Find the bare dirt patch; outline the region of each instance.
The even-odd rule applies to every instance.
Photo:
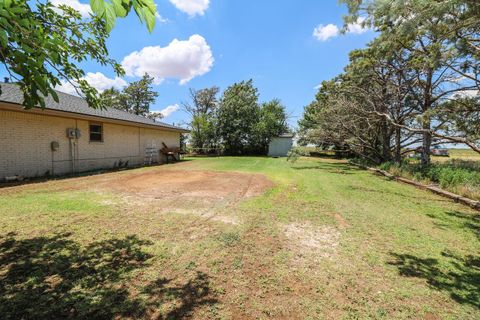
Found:
[[[267,187],[272,186],[270,182],[265,176],[249,174],[202,171],[166,170],[158,170],[160,171],[148,172],[132,175],[124,175],[120,176],[116,179],[111,179],[105,187],[118,191],[144,196],[151,198],[159,198],[173,196],[180,194],[188,197],[221,199],[230,198],[237,200],[247,197],[261,194]]]
[[[234,172],[224,172],[184,169],[178,164],[179,168],[162,167],[116,172],[80,177],[46,181],[0,189],[0,194],[7,194],[21,192],[30,192],[40,187],[56,192],[84,190],[93,191],[98,193],[115,194],[120,196],[121,202],[113,199],[107,199],[102,203],[107,205],[132,206],[151,213],[167,213],[194,214],[204,219],[230,224],[238,224],[240,220],[233,210],[222,210],[232,208],[242,200],[260,195],[274,185],[265,175]]]
[[[294,259],[297,264],[304,264],[310,262],[317,262],[322,259],[327,259],[333,257],[336,253],[340,238],[340,233],[337,228],[330,226],[314,226],[308,223],[293,223],[285,226],[284,229],[285,234],[288,240],[289,249],[294,253]]]
[[[260,195],[274,184],[263,175],[225,172],[182,170],[157,170],[134,174],[116,175],[98,183],[95,188],[96,190],[113,192],[122,194],[128,203],[150,206],[161,212],[171,212],[192,214],[198,214],[208,218],[226,223],[238,223],[237,218],[233,216],[223,216],[217,212],[221,209],[231,207],[244,199]]]

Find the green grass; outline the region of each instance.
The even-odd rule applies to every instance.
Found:
[[[301,158],[293,165],[282,159],[255,157],[225,157],[221,158],[196,158],[182,164],[141,170],[199,170],[234,171],[267,175],[276,185],[261,196],[244,201],[233,207],[222,208],[222,213],[238,217],[239,224],[225,224],[191,214],[158,214],[154,208],[132,205],[117,195],[86,190],[67,191],[57,187],[55,182],[0,192],[0,313],[5,319],[70,317],[83,318],[180,318],[189,316],[199,319],[259,318],[346,319],[476,319],[480,318],[480,216],[468,208],[412,187],[383,179],[339,161]],[[306,231],[289,238],[287,231],[294,225]],[[297,239],[312,240],[315,245],[313,250]],[[120,174],[136,174],[131,170]]]
[[[450,150],[451,157],[433,157],[431,165],[427,168],[423,168],[419,161],[409,159],[405,161],[400,166],[390,162],[384,163],[379,168],[388,171],[393,175],[400,176],[419,181],[425,184],[435,184],[448,191],[476,200],[480,200],[480,155],[471,150],[456,149]]]
[[[470,149],[449,149],[450,158],[453,159],[467,160],[478,161],[480,160],[480,154]],[[449,158],[441,157],[434,157],[434,161],[441,161]]]

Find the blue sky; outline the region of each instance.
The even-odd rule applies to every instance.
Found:
[[[346,12],[346,8],[335,0],[174,0],[156,0],[158,11],[161,16],[153,32],[149,33],[133,13],[124,19],[119,19],[108,41],[108,47],[111,57],[125,64],[129,76],[114,80],[115,76],[111,69],[88,62],[82,65],[86,72],[97,73],[95,85],[102,86],[112,84],[120,86],[128,82],[135,81],[146,70],[157,78],[158,85],[154,86],[160,95],[152,110],[162,110],[169,106],[175,106],[188,98],[189,87],[197,89],[216,85],[223,90],[232,83],[252,78],[262,101],[278,98],[286,105],[291,125],[295,125],[305,106],[314,98],[316,86],[323,80],[329,79],[338,74],[348,62],[348,54],[351,50],[364,47],[374,36],[373,32],[352,25],[351,32],[345,35],[339,35],[336,28],[342,26],[342,17]],[[188,116],[179,110],[164,118],[165,122],[180,124],[188,120]],[[86,0],[51,0],[55,3],[68,3],[82,10],[88,9]],[[149,46],[154,48],[142,51],[142,49]],[[123,59],[131,54],[129,59]]]

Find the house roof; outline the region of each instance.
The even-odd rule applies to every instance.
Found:
[[[73,114],[85,115],[107,119],[117,120],[158,127],[183,132],[189,132],[186,129],[150,119],[113,108],[99,109],[90,108],[85,99],[72,95],[57,91],[59,99],[59,103],[55,102],[51,96],[45,97],[45,109],[65,112]],[[11,83],[0,83],[2,93],[0,95],[0,101],[19,105],[23,105],[23,93],[18,85]]]

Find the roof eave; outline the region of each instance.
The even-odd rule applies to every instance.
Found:
[[[41,108],[25,109],[23,105],[6,101],[0,100],[0,109],[6,109],[12,111],[29,113],[67,118],[80,119],[92,121],[99,121],[117,124],[129,125],[130,126],[148,128],[159,130],[170,131],[184,133],[190,133],[190,130],[178,127],[164,126],[160,124],[152,124],[112,118],[85,114],[68,111],[65,111],[48,108],[42,109]]]

